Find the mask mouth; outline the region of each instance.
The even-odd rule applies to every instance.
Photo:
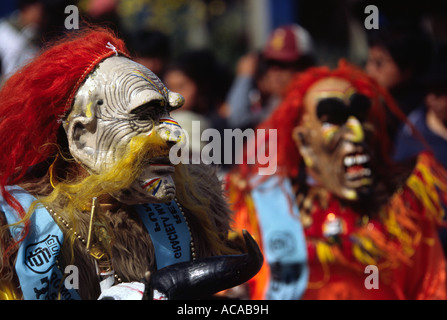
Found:
[[[147,163],[147,164],[152,165],[166,165],[173,166],[173,165],[170,160],[169,157],[161,156],[159,157],[155,157],[150,159]]]
[[[151,171],[157,174],[171,174],[175,172],[175,168],[168,157],[156,157],[149,160],[148,163],[149,166]]]
[[[364,152],[356,152],[345,155],[343,159],[344,171],[344,175],[346,186],[352,188],[356,188],[367,185],[371,185],[372,181],[371,159],[370,155]]]

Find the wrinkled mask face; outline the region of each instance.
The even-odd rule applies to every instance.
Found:
[[[169,91],[151,71],[143,66],[123,57],[111,57],[101,62],[98,66],[88,77],[76,94],[73,107],[63,124],[68,139],[70,151],[75,160],[83,166],[89,173],[101,175],[115,166],[129,151],[129,146],[132,139],[157,135],[166,143],[165,152],[156,155],[144,162],[144,167],[138,171],[138,177],[127,187],[112,194],[116,198],[124,203],[131,204],[154,202],[164,202],[172,200],[175,195],[175,187],[172,175],[175,169],[169,160],[168,153],[170,147],[182,139],[183,131],[176,121],[169,116],[169,112],[181,106],[185,100],[181,95]]]
[[[356,201],[371,193],[373,181],[373,160],[369,143],[372,125],[368,122],[368,118],[371,102],[367,97],[357,93],[350,83],[345,80],[337,78],[326,78],[315,83],[308,91],[304,99],[305,110],[301,124],[294,129],[293,135],[307,168],[307,171],[316,184],[322,186],[334,195],[347,200]]]

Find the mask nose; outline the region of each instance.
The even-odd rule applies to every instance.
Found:
[[[181,142],[184,138],[184,133],[182,128],[178,123],[177,121],[170,117],[164,117],[159,120],[159,124],[157,127],[157,131],[160,137],[169,143],[174,144]]]
[[[346,138],[351,141],[356,143],[363,142],[364,138],[364,132],[363,127],[361,123],[356,117],[350,116],[347,120],[345,126],[349,129]]]

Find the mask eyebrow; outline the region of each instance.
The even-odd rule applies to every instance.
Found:
[[[329,89],[327,88],[319,90],[315,90],[315,91],[317,95],[320,99],[337,98],[343,101],[347,101],[356,91],[354,87],[350,86],[343,90],[341,89]]]
[[[158,78],[156,79],[154,79],[137,70],[134,70],[130,75],[141,79],[147,82],[151,85],[152,89],[157,91],[160,94],[167,94],[167,92],[166,87],[162,84]],[[160,86],[162,87],[160,90]]]

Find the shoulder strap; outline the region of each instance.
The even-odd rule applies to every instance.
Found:
[[[47,210],[43,207],[38,205],[30,217],[30,230],[20,245],[15,266],[16,271],[20,284],[24,299],[29,300],[44,300],[61,299],[65,300],[80,299],[74,288],[67,289],[63,281],[63,276],[56,263],[63,239],[63,234]],[[7,222],[10,226],[11,235],[17,240],[20,236],[23,229],[23,222],[18,215],[16,211],[9,206],[1,197],[0,204],[1,209],[5,214]],[[6,188],[21,204],[26,212],[34,202],[37,201],[34,197],[24,190],[16,186]]]

